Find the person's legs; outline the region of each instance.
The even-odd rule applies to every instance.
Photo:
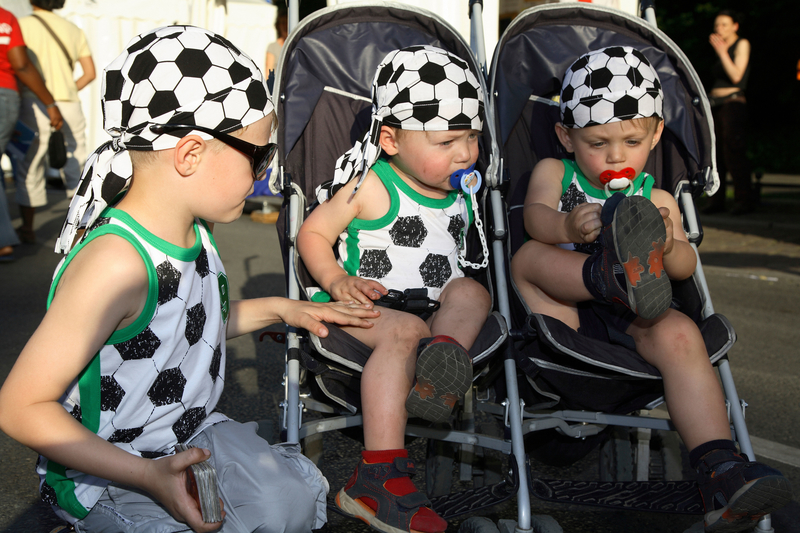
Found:
[[[755,205],[755,201],[751,175],[751,167],[747,154],[747,115],[746,104],[743,98],[741,100],[737,98],[724,104],[722,108],[725,118],[723,125],[725,129],[725,142],[724,147],[726,165],[731,174],[734,186],[734,205],[731,214],[741,214],[752,211]]]
[[[419,340],[431,336],[430,330],[420,318],[409,313],[382,308],[373,328],[342,328],[374,350],[364,366],[361,378],[361,395],[365,450],[349,482],[336,495],[337,506],[348,515],[360,518],[376,529],[383,531],[412,530],[434,533],[446,530],[446,523],[429,507],[430,503],[416,488],[410,478],[414,471],[414,465],[407,458],[404,440],[407,415],[405,404],[414,380]]]
[[[85,138],[86,122],[80,102],[58,102],[59,108],[64,118],[64,125],[62,129],[65,141],[67,154],[67,161],[63,169],[65,184],[68,194],[77,188],[86,158],[86,142]]]
[[[726,139],[726,127],[723,125],[726,119],[725,114],[721,112],[723,106],[718,105],[712,108],[712,114],[714,122],[714,129],[716,145],[715,148],[717,167],[720,181],[720,186],[717,192],[712,196],[708,198],[708,202],[703,212],[707,214],[718,213],[724,211],[726,194],[728,165],[726,163],[726,153],[725,149]]]
[[[0,88],[0,156],[2,156],[14,130],[19,112],[19,95],[16,90]],[[0,171],[0,258],[9,259],[13,252],[13,246],[21,244],[13,228],[9,213],[5,191],[5,177]]]
[[[439,298],[440,308],[428,321],[432,335],[446,335],[455,339],[465,348],[469,350],[480,332],[491,309],[491,299],[485,287],[475,280],[467,278],[455,278],[445,286]]]
[[[418,346],[420,339],[431,336],[429,328],[419,317],[405,312],[380,307],[381,316],[373,321],[375,325],[371,328],[342,328],[347,332],[374,350],[364,366],[361,378],[361,389],[364,423],[365,445],[367,450],[399,449],[404,447],[404,434],[406,419],[405,401],[412,386]]]
[[[653,320],[636,319],[626,332],[633,337],[638,353],[662,373],[666,403],[672,420],[689,450],[711,440],[732,439],[723,394],[715,372],[709,360],[702,336],[696,325],[689,317],[673,308]]]
[[[277,533],[288,531],[309,531],[322,527],[326,520],[326,496],[329,487],[325,479],[313,463],[302,455],[298,445],[289,443],[272,445],[256,434],[257,425],[254,421],[244,424],[229,420],[207,428],[189,443],[195,446],[211,450],[209,462],[216,468],[219,495],[223,502],[226,515],[221,533],[236,533],[240,532]]]
[[[47,205],[47,200],[45,184],[45,156],[47,151],[50,134],[50,120],[43,105],[36,99],[23,98],[20,109],[19,119],[30,128],[38,133],[31,144],[25,157],[19,163],[19,167],[15,170],[16,193],[16,200],[19,205],[23,223],[19,229],[21,237],[25,240],[31,242],[35,240],[34,227],[33,229],[35,207]]]
[[[577,331],[579,327],[578,313],[574,302],[591,300],[592,296],[585,286],[582,273],[584,264],[588,256],[582,253],[566,250],[554,245],[545,244],[532,240],[525,243],[512,258],[510,269],[514,283],[531,312],[554,317]]]

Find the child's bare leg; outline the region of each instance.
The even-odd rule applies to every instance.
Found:
[[[684,442],[689,450],[711,440],[731,440],[731,434],[722,390],[708,356],[701,334],[694,322],[687,316],[672,308],[656,319],[646,320],[639,318],[632,323],[626,332],[634,338],[638,352],[651,364],[660,370],[663,378],[666,402],[671,418]]]
[[[432,335],[424,322],[416,316],[409,313],[382,308],[380,317],[374,321],[376,326],[368,329],[360,328],[345,328],[346,331],[374,350],[364,367],[361,380],[361,388],[364,425],[365,446],[367,450],[404,449],[404,434],[407,417],[405,402],[413,383],[418,345],[420,339]]]
[[[491,306],[491,299],[487,291],[481,284],[474,280],[466,278],[455,278],[445,287],[440,296],[440,308],[428,321],[432,335],[446,335],[455,339],[469,351],[488,316]]]
[[[532,312],[553,317],[565,323],[575,330],[580,326],[575,302],[585,301],[593,299],[585,286],[582,273],[584,264],[588,256],[582,253],[566,250],[553,245],[545,244],[532,240],[524,244],[513,257],[511,263],[511,273],[518,290]]]

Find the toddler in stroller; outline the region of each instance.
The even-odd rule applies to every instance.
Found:
[[[317,207],[301,226],[296,246],[311,275],[333,300],[382,304],[398,290],[425,288],[432,302],[417,315],[386,307],[367,334],[354,328],[343,328],[373,350],[362,373],[361,387],[366,451],[353,476],[335,499],[340,509],[382,531],[444,531],[448,525],[430,507],[408,477],[413,468],[403,444],[407,414],[431,421],[444,421],[471,385],[472,369],[468,352],[491,310],[491,297],[480,283],[462,275],[465,232],[474,219],[473,201],[451,186],[451,176],[474,166],[478,157],[478,137],[483,127],[483,99],[481,86],[466,62],[445,50],[428,46],[416,46],[390,52],[379,65],[372,84],[372,124],[363,139],[337,161],[331,197]],[[338,244],[338,260],[332,249]]]
[[[653,178],[643,171],[650,151],[657,145],[663,130],[662,91],[658,76],[644,55],[630,47],[615,46],[593,51],[578,58],[565,73],[560,96],[561,122],[555,126],[558,139],[575,160],[542,159],[533,170],[525,202],[525,228],[531,238],[515,255],[510,266],[514,282],[532,312],[553,316],[585,336],[621,344],[635,350],[661,372],[669,413],[690,453],[690,465],[697,470],[706,513],[706,531],[742,531],[753,526],[760,517],[785,505],[791,494],[788,482],[778,471],[739,455],[730,436],[723,395],[709,360],[703,339],[694,321],[669,305],[672,299],[669,279],[687,279],[695,269],[696,255],[683,233],[672,228],[682,228],[678,206],[671,194],[653,187]]]

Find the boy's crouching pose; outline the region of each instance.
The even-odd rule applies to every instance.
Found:
[[[173,25],[138,36],[105,71],[103,90],[104,127],[114,138],[91,155],[56,248],[68,254],[55,273],[44,319],[23,350],[0,391],[0,426],[4,432],[42,454],[38,464],[43,498],[78,531],[277,531],[308,531],[324,524],[327,482],[295,445],[271,446],[256,435],[256,424],[239,424],[214,411],[225,381],[226,339],[283,321],[324,336],[328,333],[321,321],[368,328],[377,313],[357,304],[310,304],[275,297],[229,302],[227,277],[211,232],[211,224],[236,221],[256,179],[262,179],[276,148],[268,142],[273,124],[273,108],[264,80],[256,65],[224,38],[199,28]],[[207,459],[216,467],[224,517],[221,522],[204,523],[198,505],[187,490],[187,467]],[[177,443],[197,447],[175,454]],[[74,247],[76,237],[83,226],[89,228]]]
[[[468,353],[487,317],[491,304],[487,290],[476,281],[465,277],[460,266],[464,236],[475,215],[468,200],[450,185],[451,175],[474,165],[478,157],[478,137],[483,126],[482,87],[466,62],[442,49],[418,45],[389,53],[378,67],[373,82],[372,125],[363,140],[338,160],[334,182],[342,188],[313,211],[300,229],[297,247],[312,276],[334,300],[369,304],[387,294],[387,290],[426,289],[429,298],[439,301],[440,307],[428,317],[385,308],[370,330],[346,327],[347,331],[373,350],[363,370],[361,386],[366,451],[347,485],[337,494],[336,503],[347,514],[361,518],[377,530],[394,533],[399,531],[442,532],[447,526],[409,479],[415,468],[403,446],[407,414],[431,421],[446,421],[454,407],[471,385],[472,369]],[[339,261],[332,249],[338,244]]]
[[[643,54],[630,47],[609,47],[580,56],[566,71],[560,97],[562,123],[555,125],[558,138],[575,160],[543,159],[533,169],[525,202],[524,227],[532,239],[523,245],[511,261],[512,278],[531,311],[557,318],[585,336],[633,348],[662,374],[666,402],[671,418],[690,452],[691,466],[697,470],[706,512],[706,531],[735,532],[750,529],[761,516],[783,506],[792,497],[789,483],[778,471],[739,455],[732,440],[723,395],[697,325],[687,316],[672,307],[671,279],[686,279],[695,271],[696,254],[683,233],[678,205],[668,192],[654,188],[654,178],[643,171],[650,152],[657,144],[663,130],[663,94],[657,74]]]

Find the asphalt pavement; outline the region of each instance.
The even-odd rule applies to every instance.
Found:
[[[726,315],[736,327],[739,340],[729,355],[739,395],[748,402],[747,421],[758,458],[784,472],[794,485],[794,500],[772,518],[776,533],[800,533],[800,432],[796,431],[800,417],[800,327],[800,311],[800,176],[766,175],[760,207],[753,213],[737,217],[725,214],[702,217],[705,231],[700,251],[716,311]],[[60,258],[52,250],[68,205],[62,190],[48,190],[50,204],[36,213],[37,244],[17,246],[15,262],[0,264],[0,378],[4,380],[22,348],[42,318],[51,275]],[[257,420],[278,424],[278,405],[283,396],[284,346],[254,334],[229,341],[226,388],[217,409],[240,421]],[[283,266],[274,225],[254,222],[247,214],[230,225],[218,225],[214,232],[228,271],[232,298],[284,295]],[[39,498],[34,467],[36,454],[0,432],[0,495],[0,530],[11,533],[47,533],[61,524]],[[567,533],[684,532],[701,517],[601,510],[533,501],[533,513],[551,515]],[[320,465],[335,492],[351,474],[354,460],[361,448],[359,443],[338,433],[325,434]],[[579,479],[596,477],[597,453],[564,470],[544,470],[550,476]],[[331,533],[371,531],[361,525],[329,512],[330,523],[322,530]],[[513,500],[484,514],[494,520],[516,518],[516,507]],[[409,445],[420,470],[424,470],[425,440],[420,438]],[[448,531],[457,532],[459,522],[454,520]],[[415,480],[420,486],[425,475],[418,474]]]

